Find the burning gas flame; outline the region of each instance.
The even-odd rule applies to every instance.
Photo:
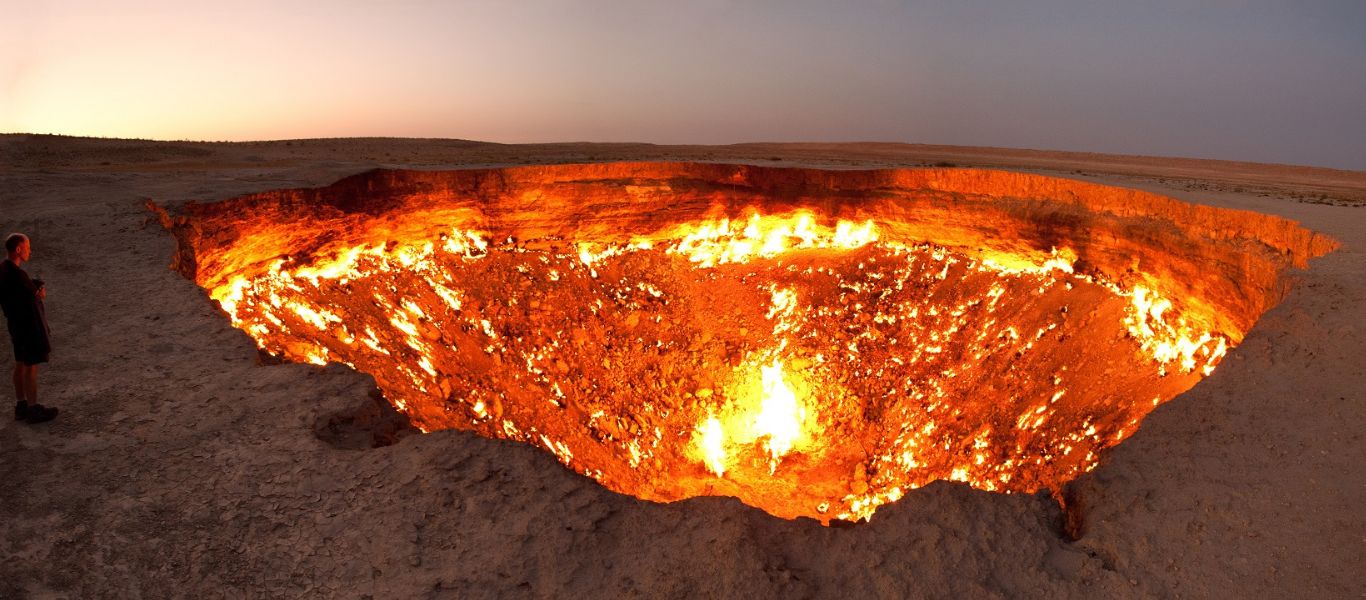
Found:
[[[760,365],[760,382],[757,398],[743,395],[725,409],[730,416],[725,424],[714,415],[709,414],[696,426],[694,438],[695,453],[711,473],[721,476],[737,461],[741,460],[744,448],[758,441],[763,448],[770,475],[775,473],[780,461],[811,435],[805,428],[808,413],[798,397],[784,379],[783,362],[774,358],[771,364]]]
[[[1165,317],[1172,309],[1172,302],[1145,286],[1136,286],[1131,293],[1131,308],[1125,322],[1130,332],[1141,344],[1141,350],[1162,365],[1162,373],[1165,374],[1166,365],[1176,361],[1182,372],[1191,373],[1199,366],[1204,375],[1209,375],[1228,350],[1227,339],[1223,336],[1217,336],[1207,331],[1196,331],[1186,323],[1184,318],[1178,317],[1175,323],[1169,322]]]
[[[698,447],[702,453],[705,464],[709,471],[720,477],[725,474],[726,454],[724,447],[725,435],[720,422],[715,416],[709,415],[703,423],[697,428],[697,441]]]
[[[743,263],[755,258],[772,258],[786,251],[797,249],[826,248],[855,249],[876,241],[877,236],[873,222],[869,219],[860,225],[846,220],[839,220],[834,229],[817,225],[812,214],[807,211],[799,211],[786,215],[764,216],[755,211],[743,226],[729,218],[679,226],[681,238],[668,252],[684,255],[692,262],[703,268],[729,263]]]
[[[783,379],[783,363],[775,358],[772,364],[761,367],[763,392],[760,411],[754,421],[754,432],[757,438],[761,439],[770,455],[770,473],[774,473],[781,458],[791,451],[796,441],[803,436],[802,426],[806,415],[805,410],[799,403],[796,396]]]

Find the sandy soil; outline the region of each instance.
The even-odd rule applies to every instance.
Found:
[[[887,144],[679,147],[626,144],[497,145],[451,140],[326,140],[231,144],[167,143],[0,135],[0,231],[24,230],[35,239],[30,272],[47,279],[56,353],[42,374],[43,401],[64,408],[58,421],[37,427],[0,420],[0,598],[95,597],[676,597],[1360,597],[1366,586],[1366,439],[1366,173],[1246,163]],[[1283,215],[1341,240],[1343,248],[1314,262],[1282,304],[1268,312],[1211,377],[1151,414],[1135,436],[1116,448],[1076,488],[1085,508],[1085,534],[1075,543],[1062,539],[1057,505],[1043,496],[989,494],[951,483],[934,483],[879,511],[871,523],[847,529],[784,521],[727,498],[700,498],[662,506],[609,492],[533,448],[457,432],[407,436],[396,444],[370,449],[353,422],[375,411],[370,379],[339,366],[260,365],[254,344],[209,303],[203,291],[167,268],[174,244],[142,205],[149,198],[172,206],[276,188],[321,185],[374,166],[427,168],[628,159],[748,162],[828,167],[954,165],[1015,169],[1143,189],[1198,203]]]

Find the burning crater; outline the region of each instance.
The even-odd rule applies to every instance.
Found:
[[[189,204],[167,222],[178,240],[177,264],[264,350],[296,361],[344,363],[373,376],[387,399],[423,431],[457,428],[533,444],[613,490],[660,502],[702,495],[731,495],[783,518],[866,519],[878,506],[935,480],[957,480],[994,492],[1054,490],[1096,465],[1100,452],[1131,435],[1148,412],[1199,382],[1284,293],[1283,270],[1331,250],[1334,242],[1276,217],[1191,205],[1141,192],[1031,175],[973,170],[826,171],[709,164],[625,163],[437,172],[371,171],[319,189],[273,191],[210,204]]]

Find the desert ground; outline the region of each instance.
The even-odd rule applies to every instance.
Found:
[[[451,140],[355,139],[227,143],[160,142],[0,135],[0,232],[24,231],[34,240],[29,272],[46,280],[55,351],[41,371],[41,402],[62,408],[59,419],[39,426],[0,420],[0,598],[320,597],[359,598],[598,597],[1274,597],[1366,597],[1366,275],[1366,173],[1294,166],[1039,151],[890,144],[752,144],[707,147],[585,143],[508,145]],[[1097,468],[1075,484],[1086,518],[1080,540],[1062,535],[1060,508],[1048,495],[993,494],[946,481],[928,485],[879,510],[870,522],[839,528],[779,519],[730,498],[698,498],[661,505],[610,492],[533,447],[452,431],[406,436],[376,399],[372,379],[339,365],[270,364],[195,284],[169,269],[175,242],[145,205],[149,199],[169,208],[278,188],[319,186],[374,167],[431,169],[619,160],[705,161],[838,168],[957,166],[1014,170],[1140,189],[1191,202],[1283,216],[1338,240],[1342,247],[1295,273],[1288,297],[1264,316],[1210,377],[1150,414],[1135,435],[1106,454]]]

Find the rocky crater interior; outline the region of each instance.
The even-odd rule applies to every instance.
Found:
[[[860,519],[915,488],[943,478],[1002,493],[1054,490],[1097,464],[1102,452],[1135,432],[1145,414],[1199,382],[1285,292],[1284,271],[1331,250],[1335,242],[1277,217],[1192,205],[1142,192],[1025,174],[958,169],[827,171],[712,164],[616,163],[434,172],[372,170],[324,188],[273,191],[214,203],[188,203],[164,220],[179,241],[175,267],[202,287],[263,350],[295,361],[343,363],[374,377],[385,398],[422,430],[463,429],[535,445],[611,489],[656,502],[725,494],[784,518]]]

